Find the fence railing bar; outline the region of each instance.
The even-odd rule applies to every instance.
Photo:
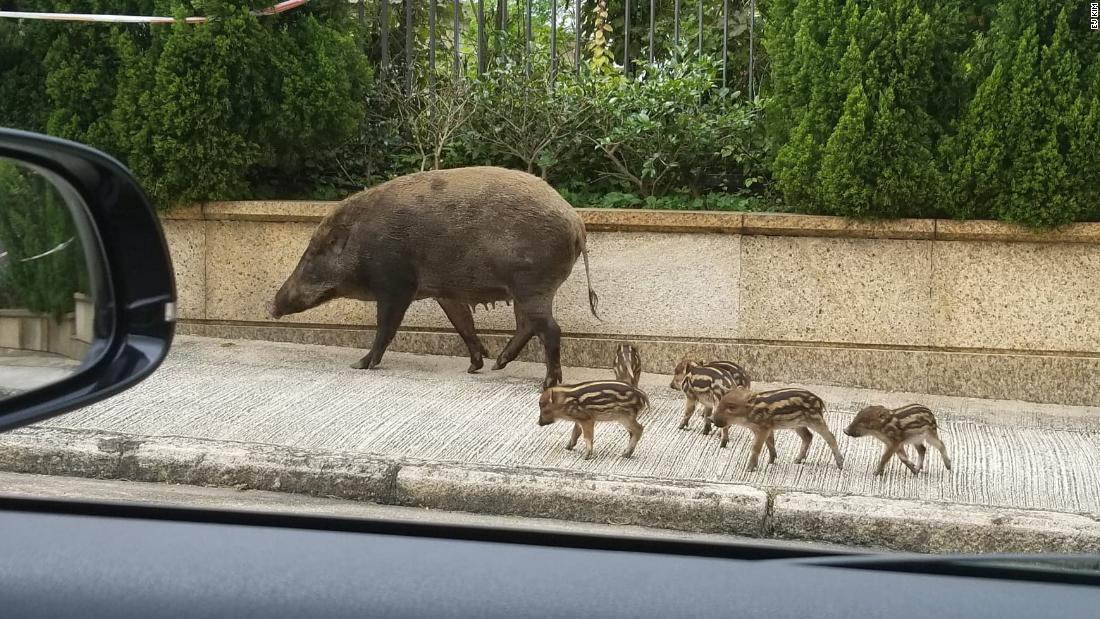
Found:
[[[575,0],[575,12],[574,16],[575,38],[575,68],[577,75],[580,75],[581,69],[582,57],[581,53],[582,41],[581,6],[583,0]]]
[[[525,72],[527,78],[530,79],[532,70],[532,0],[526,0],[525,5]]]
[[[557,46],[557,33],[558,9],[557,0],[551,0],[551,28],[550,32],[549,83],[551,90],[553,89],[556,76]]]
[[[454,77],[457,81],[461,74],[461,19],[462,5],[461,0],[453,0],[453,31]]]
[[[499,36],[501,60],[518,64],[523,53],[526,77],[534,79],[536,61],[542,62],[544,28],[549,27],[548,89],[555,89],[558,75],[569,61],[569,43],[560,41],[563,27],[568,37],[568,21],[573,20],[573,53],[574,69],[580,76],[584,62],[584,6],[581,0],[570,6],[569,1],[550,0],[538,5],[530,0],[498,0],[491,24],[487,22],[485,0],[477,0],[475,5],[466,5],[463,0],[452,0],[452,72],[455,80],[465,79],[475,55],[475,49],[464,48],[464,36],[470,35],[470,28],[477,28],[477,41],[469,41],[471,48],[476,44],[477,76],[483,76],[498,53],[497,48],[489,47],[490,37]],[[427,15],[419,14],[425,19],[426,41],[418,41],[418,0],[404,0],[404,15],[391,19],[390,10],[396,0],[380,0],[375,17],[378,21],[379,75],[397,78],[397,70],[404,69],[404,91],[411,94],[421,87],[435,90],[446,76],[447,57],[439,57],[440,49],[446,56],[446,17],[438,14],[447,8],[447,0],[428,0]],[[721,50],[711,49],[710,54],[721,53],[721,82],[723,86],[743,89],[742,79],[747,79],[747,95],[752,101],[760,89],[756,80],[757,63],[756,0],[723,1],[720,7],[697,0],[698,52],[701,56],[707,49],[707,19],[719,16],[706,10],[721,10]],[[684,32],[682,20],[690,21],[690,8],[680,0],[672,1],[672,32],[658,31],[658,4],[656,0],[648,0],[648,33],[635,37],[638,26],[633,21],[635,11],[641,16],[645,10],[637,7],[638,0],[623,0],[622,43],[611,38],[613,48],[620,49],[623,72],[629,76],[637,75],[634,59],[653,64],[661,54],[675,54],[685,42],[690,47],[690,34]],[[740,48],[730,42],[731,24],[741,14],[740,7],[749,12],[747,66],[732,62],[730,54]],[[402,53],[401,44],[390,42],[390,29],[404,28],[404,65],[392,53]],[[510,7],[524,12],[514,34],[508,32]],[[355,0],[358,20],[366,26],[369,18],[366,0]],[[672,41],[662,40],[662,49],[658,54],[658,39],[669,34]],[[521,30],[523,38],[523,49],[518,47]],[[718,24],[711,24],[711,32],[718,30]],[[506,44],[510,41],[518,45],[513,49]],[[649,44],[645,51],[635,48]],[[549,25],[542,20],[549,16]],[[426,43],[426,50],[417,47]],[[536,11],[541,17],[535,22]]]
[[[477,73],[479,77],[484,74],[486,67],[486,52],[487,42],[485,28],[484,0],[477,0],[477,16],[476,14],[478,33],[477,58]]]
[[[698,0],[698,55],[702,57],[704,46],[704,13],[703,0]]]
[[[435,83],[436,55],[436,35],[437,13],[437,4],[438,0],[429,0],[429,26],[428,30],[429,44],[429,86],[434,88]]]
[[[625,73],[630,76],[631,72],[630,39],[630,0],[624,0],[625,5],[624,16],[624,45],[623,60]]]
[[[656,0],[650,0],[649,23],[649,36],[648,43],[649,51],[648,55],[649,63],[652,64],[655,58],[655,26],[656,4]]]
[[[382,73],[388,69],[389,61],[389,0],[380,0],[380,62]]]
[[[499,0],[498,5],[498,45],[499,47],[498,52],[503,56],[505,53],[507,38],[508,16],[508,0]],[[498,62],[501,60],[498,57]]]
[[[413,16],[413,0],[405,0],[405,38],[406,80],[406,89],[407,93],[411,94],[413,90],[413,62],[414,58],[413,49],[414,37]]]
[[[750,0],[750,14],[749,37],[748,62],[748,94],[750,102],[754,100],[754,85],[755,71],[754,62],[755,22],[756,4],[755,0]]]
[[[723,23],[722,28],[723,35],[722,48],[722,67],[721,71],[722,79],[722,86],[728,85],[727,74],[728,46],[728,26],[729,0],[723,0],[722,13],[722,19]]]
[[[679,49],[680,35],[680,0],[674,0],[673,40],[674,44],[674,48]]]

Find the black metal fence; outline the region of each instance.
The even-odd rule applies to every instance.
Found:
[[[524,60],[529,76],[535,54],[547,54],[550,82],[555,80],[564,61],[573,64],[565,69],[580,73],[585,67],[586,32],[590,35],[594,20],[588,9],[594,4],[593,0],[541,0],[540,25],[549,31],[546,49],[538,50],[533,33],[534,0],[488,0],[496,6],[486,7],[486,0],[378,0],[376,18],[372,20],[368,0],[357,0],[360,24],[375,32],[379,64],[384,73],[399,70],[404,76],[406,89],[412,91],[418,70],[416,63],[426,54],[426,75],[431,83],[439,76],[440,44],[449,46],[444,60],[455,79],[464,76],[470,56],[476,59],[472,75],[480,76],[488,69],[490,36],[505,36],[515,23],[508,11],[521,8]],[[640,37],[630,19],[640,8],[631,6],[631,0],[621,0],[621,13],[608,21],[621,22],[621,29],[613,34],[616,62],[628,76],[635,72],[635,63],[640,57],[652,63],[657,60],[658,37],[671,37],[671,50],[680,50],[682,26],[687,20],[698,33],[695,47],[698,53],[719,56],[722,84],[730,84],[730,17],[733,9],[746,19],[734,36],[744,37],[747,29],[747,67],[741,66],[747,76],[747,95],[753,99],[757,87],[759,16],[755,0],[695,0],[694,16],[684,10],[691,0],[671,0],[671,24],[663,22],[664,31],[659,32],[658,17],[664,18],[657,0],[648,0],[647,24]],[[405,36],[400,51],[402,63],[393,63],[391,35],[395,29]],[[721,50],[706,48],[704,33],[721,28]],[[559,46],[562,35],[572,38],[570,53],[562,55]],[[449,28],[438,19],[441,6],[451,11]],[[477,37],[469,45],[463,42],[472,29]],[[426,33],[418,20],[424,19],[424,3],[427,7]],[[395,22],[390,11],[404,11]]]

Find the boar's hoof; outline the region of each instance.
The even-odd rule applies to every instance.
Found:
[[[351,368],[356,369],[374,369],[378,364],[371,364],[371,354],[369,353],[358,361],[350,365]]]
[[[472,359],[470,364],[466,372],[471,374],[476,373],[483,368],[484,364],[482,359],[480,358]]]
[[[499,370],[503,369],[507,366],[508,362],[502,359],[498,358],[491,370]]]

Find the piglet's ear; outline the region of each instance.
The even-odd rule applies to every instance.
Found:
[[[755,401],[755,394],[743,387],[738,387],[730,391],[730,399],[733,403],[737,404],[752,405]]]

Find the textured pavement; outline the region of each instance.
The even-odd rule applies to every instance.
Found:
[[[59,355],[0,348],[0,398],[58,382],[68,376],[78,366],[79,362]]]
[[[828,421],[846,458],[845,470],[837,470],[823,441],[816,438],[805,466],[792,464],[798,439],[791,431],[778,434],[779,462],[753,474],[745,471],[750,435],[745,429],[733,430],[729,448],[719,451],[716,436],[702,437],[697,415],[690,431],[676,430],[683,398],[668,388],[668,376],[644,375],[643,383],[653,407],[640,419],[647,428],[633,459],[619,458],[628,436],[617,424],[597,425],[595,459],[588,461],[563,448],[570,429],[565,424],[537,427],[537,399],[542,365],[515,363],[503,371],[466,375],[466,359],[388,353],[380,369],[368,372],[347,367],[364,353],[355,349],[249,341],[232,341],[180,336],[163,366],[143,384],[109,400],[46,422],[46,426],[150,436],[180,436],[369,454],[429,461],[575,471],[641,478],[741,483],[767,489],[797,490],[823,494],[912,499],[1100,515],[1100,467],[1095,464],[1100,447],[1100,409],[906,394],[806,385],[826,401]],[[880,479],[870,474],[882,447],[873,439],[853,440],[840,432],[858,409],[871,402],[894,406],[917,400],[933,407],[955,469],[947,472],[935,451],[930,451],[926,473],[914,478],[896,459]],[[610,375],[610,371],[565,368],[566,382]]]

